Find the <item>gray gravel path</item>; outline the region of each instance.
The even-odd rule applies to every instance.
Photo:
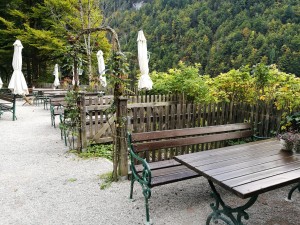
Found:
[[[17,121],[11,121],[11,113],[4,113],[0,119],[0,225],[100,225],[142,224],[145,217],[144,208],[144,201],[140,186],[136,185],[134,195],[135,202],[128,199],[130,182],[126,181],[113,183],[111,187],[104,190],[100,190],[101,181],[98,176],[112,170],[112,163],[104,159],[83,160],[69,153],[60,137],[60,129],[51,127],[49,110],[44,110],[42,106],[21,106],[23,101],[17,101]],[[150,213],[155,225],[205,225],[205,219],[211,211],[209,205],[212,201],[208,184],[204,178],[198,178],[191,180],[154,188],[150,202]],[[284,201],[290,186],[258,196],[260,197],[254,206],[248,210],[250,218],[245,225],[300,225],[300,193],[295,193],[293,202]],[[233,206],[244,201],[220,189],[225,199]]]

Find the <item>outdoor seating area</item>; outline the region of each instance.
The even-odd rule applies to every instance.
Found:
[[[281,152],[279,141],[267,141],[251,142],[245,145],[240,144],[227,147],[232,142],[240,143],[243,139],[247,142],[261,140],[256,134],[268,134],[270,130],[275,129],[280,121],[275,114],[265,120],[255,114],[262,112],[259,108],[250,108],[246,105],[236,106],[232,112],[231,107],[223,103],[219,105],[202,105],[182,104],[182,96],[130,96],[124,100],[128,119],[127,125],[129,132],[128,146],[130,165],[127,197],[138,200],[140,207],[145,209],[139,215],[139,220],[145,219],[145,225],[157,220],[155,206],[160,194],[157,190],[161,187],[181,183],[186,189],[190,187],[190,179],[208,179],[208,185],[199,186],[192,182],[193,187],[206,192],[212,191],[216,206],[201,219],[209,224],[219,220],[227,224],[241,224],[248,220],[248,215],[262,194],[287,186],[282,199],[282,205],[289,205],[292,197],[297,199],[299,187],[298,164],[298,155]],[[77,136],[65,129],[53,129],[57,134],[56,139],[62,138],[63,142],[58,142],[71,149],[75,149],[79,146],[83,146],[84,138],[102,143],[109,143],[113,141],[112,134],[110,130],[114,120],[114,113],[109,114],[105,111],[111,107],[113,96],[81,92],[76,102],[80,107],[80,126],[81,134]],[[56,128],[60,124],[73,126],[73,120],[69,118],[68,113],[70,109],[66,97],[67,92],[60,90],[44,90],[39,88],[39,103],[25,106],[21,97],[17,101],[20,110],[33,108],[49,115],[46,126]],[[238,203],[236,207],[228,207],[234,196],[227,204],[226,189],[243,199],[251,197],[245,204]],[[209,206],[213,200],[202,196],[198,201],[205,201],[200,204]],[[216,186],[219,185],[225,189],[225,198],[224,192]],[[244,123],[249,117],[252,123]],[[253,212],[248,221],[251,225]],[[266,179],[266,183],[262,180],[263,185],[259,183],[261,179]],[[252,129],[254,124],[258,125],[256,129]],[[204,155],[203,162],[198,162],[198,157],[201,161]],[[49,110],[45,104],[45,100],[49,106]],[[183,196],[186,190],[181,191]],[[262,147],[260,145],[254,143],[262,143]],[[262,157],[257,159],[252,157]],[[36,97],[33,93],[32,98]],[[290,174],[286,176],[282,174]]]
[[[81,1],[59,0],[23,1],[12,0],[0,2],[0,166],[0,225],[212,225],[299,225],[300,201],[300,20],[299,4],[296,0],[275,1],[155,0],[127,1],[95,0]]]

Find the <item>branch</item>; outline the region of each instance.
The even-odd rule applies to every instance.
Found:
[[[114,41],[116,45],[117,51],[121,51],[120,45],[117,33],[116,34],[115,30],[108,26],[103,26],[96,28],[92,28],[84,29],[76,36],[78,37],[74,37],[76,38],[73,40],[77,42],[78,40],[82,35],[92,33],[98,31],[104,31],[108,32],[112,34],[113,40]]]

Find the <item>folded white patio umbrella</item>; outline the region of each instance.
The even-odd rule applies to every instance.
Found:
[[[0,78],[0,90],[2,88],[3,84],[1,77]]]
[[[99,75],[100,73],[99,77],[99,80],[102,86],[104,87],[108,86],[107,85],[106,77],[102,75],[105,74],[105,66],[104,62],[103,53],[100,49],[97,53],[98,69]]]
[[[53,75],[55,76],[54,85],[56,87],[60,85],[60,82],[58,76],[59,76],[58,71],[58,64],[55,64]]]
[[[16,40],[14,44],[14,52],[12,65],[14,70],[10,81],[8,87],[12,92],[13,94],[24,95],[28,94],[28,88],[23,74],[21,70],[22,68],[22,49],[23,47],[20,41],[21,40]]]
[[[74,67],[72,67],[73,77],[72,81],[72,85],[75,85],[75,76]],[[79,75],[78,78],[77,85],[79,85]],[[78,70],[77,69],[77,71],[78,71]]]
[[[153,83],[149,75],[149,69],[148,65],[149,59],[147,49],[147,42],[144,35],[143,31],[142,30],[138,32],[138,36],[137,40],[138,44],[138,57],[139,65],[141,73],[141,76],[138,82],[138,87],[139,91],[141,89],[151,90],[152,88]]]

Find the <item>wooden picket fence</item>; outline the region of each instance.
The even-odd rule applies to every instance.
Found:
[[[247,122],[252,123],[255,131],[256,135],[266,137],[274,136],[275,133],[279,131],[282,112],[277,110],[273,105],[267,105],[262,102],[252,105],[245,103],[234,104],[225,102],[214,104],[203,104],[187,103],[183,102],[180,96],[174,95],[143,95],[141,96],[129,96],[127,102],[127,115],[123,115],[127,119],[128,130],[132,132],[141,132],[184,128],[226,124],[230,123]],[[83,97],[81,104],[82,111],[80,145],[90,142],[95,143],[108,143],[112,141],[114,126],[114,110],[110,110],[113,100],[113,96],[104,96],[102,97],[92,96],[89,98]],[[206,146],[201,146],[199,150],[216,147],[214,143]],[[196,151],[194,148],[192,151]],[[161,156],[156,157],[161,158]]]
[[[82,142],[87,143],[87,142],[96,143],[107,143],[112,142],[112,138],[114,127],[114,111],[112,103],[113,101],[113,95],[105,96],[92,96],[88,97],[83,93],[80,99],[81,118],[80,139],[78,145],[83,146]],[[148,104],[151,102],[157,106],[160,104],[164,105],[167,103],[164,101],[177,102],[177,96],[155,95],[147,97],[143,96],[129,96],[127,101],[129,105],[136,106],[142,103],[139,102],[148,102]],[[127,117],[127,115],[124,116]]]

